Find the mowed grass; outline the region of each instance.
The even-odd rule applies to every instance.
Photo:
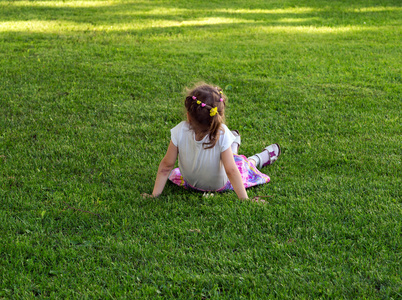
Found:
[[[180,298],[185,299],[354,298],[402,299],[401,129],[401,30],[402,8],[400,1],[272,1],[49,1],[0,1],[0,298]],[[169,143],[170,129],[183,119],[182,94],[184,87],[201,80],[220,85],[228,96],[227,125],[242,134],[241,154],[252,155],[275,141],[282,146],[282,155],[276,163],[263,171],[271,176],[271,183],[248,190],[249,197],[266,196],[266,204],[238,200],[233,191],[208,197],[167,184],[163,195],[156,199],[143,199],[140,193],[152,191],[156,171]]]

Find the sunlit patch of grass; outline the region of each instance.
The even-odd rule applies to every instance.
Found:
[[[54,21],[40,21],[36,20],[26,21],[13,21],[0,23],[0,32],[26,32],[49,33],[59,33],[73,31],[77,32],[84,31],[120,31],[141,30],[151,28],[185,27],[230,24],[248,24],[253,23],[257,25],[249,29],[253,32],[273,32],[296,33],[320,33],[318,34],[354,32],[366,30],[378,30],[378,27],[368,26],[336,26],[332,27],[326,26],[277,26],[261,25],[261,21],[250,20],[235,18],[202,18],[184,21],[166,20],[148,20],[140,22],[120,23],[109,25],[95,25],[88,23],[56,20]],[[298,18],[294,19],[290,18],[284,18],[277,21],[279,23],[298,23],[307,22],[312,19],[307,19]]]
[[[226,24],[236,24],[249,23],[253,23],[256,21],[236,18],[219,18],[214,17],[210,18],[204,18],[196,19],[188,21],[168,21],[154,22],[152,23],[152,27],[171,27],[192,26],[215,25]]]
[[[276,9],[217,9],[213,11],[219,12],[235,14],[303,14],[322,11],[323,9],[307,7],[290,7],[292,8]]]
[[[258,26],[250,30],[254,32],[273,32],[294,33],[298,33],[321,34],[339,34],[347,32],[355,32],[367,30],[379,30],[375,27],[365,26],[336,26],[332,27],[326,26],[271,26]]]
[[[276,22],[283,23],[302,23],[311,22],[317,20],[317,18],[283,18],[281,19],[280,19]]]
[[[92,25],[88,24],[78,24],[74,22],[64,21],[47,21],[31,20],[29,21],[14,21],[4,22],[0,23],[0,32],[25,32],[48,33],[52,33],[68,31],[78,31],[87,29]]]
[[[147,10],[134,10],[120,11],[112,14],[116,15],[125,16],[162,16],[167,17],[165,16],[184,15],[189,14],[193,11],[192,10],[180,8],[158,7],[159,8],[155,8]]]
[[[388,7],[383,7],[379,6],[381,7],[367,7],[353,8],[349,8],[344,11],[357,12],[389,12],[402,11],[402,7],[394,7],[396,6]]]
[[[82,8],[97,7],[108,6],[112,5],[116,3],[120,3],[120,1],[1,1],[0,6],[5,5],[25,7],[78,7]]]
[[[110,25],[95,25],[88,23],[77,23],[69,21],[39,21],[35,20],[29,21],[13,21],[0,23],[0,32],[22,32],[53,33],[73,31],[86,31],[90,30],[97,31],[117,31],[138,30],[157,27],[160,28],[176,27],[195,26],[230,24],[252,23],[255,21],[235,18],[202,18],[188,21],[156,20],[153,19],[140,22],[121,23]]]

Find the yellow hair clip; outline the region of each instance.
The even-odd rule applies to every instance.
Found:
[[[198,99],[197,104],[201,104],[201,101],[199,100]]]
[[[210,116],[212,117],[216,115],[218,111],[218,109],[216,106],[214,109],[213,107],[210,111]]]

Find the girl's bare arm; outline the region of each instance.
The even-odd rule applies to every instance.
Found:
[[[177,159],[178,152],[178,148],[174,145],[172,141],[171,140],[167,151],[164,157],[160,163],[159,166],[152,195],[154,197],[155,197],[159,196],[162,192],[166,184],[169,175],[172,170],[173,169]]]
[[[221,153],[221,159],[229,179],[237,195],[240,199],[248,199],[248,196],[242,180],[240,172],[237,167],[235,163],[232,151],[230,147],[228,149]]]

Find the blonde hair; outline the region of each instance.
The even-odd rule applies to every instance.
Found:
[[[188,90],[185,100],[185,106],[190,118],[190,125],[196,134],[209,135],[209,142],[205,143],[204,144],[205,149],[213,148],[219,138],[219,132],[222,128],[221,126],[224,122],[224,114],[227,98],[223,93],[221,88],[204,83],[200,83],[190,90]]]

